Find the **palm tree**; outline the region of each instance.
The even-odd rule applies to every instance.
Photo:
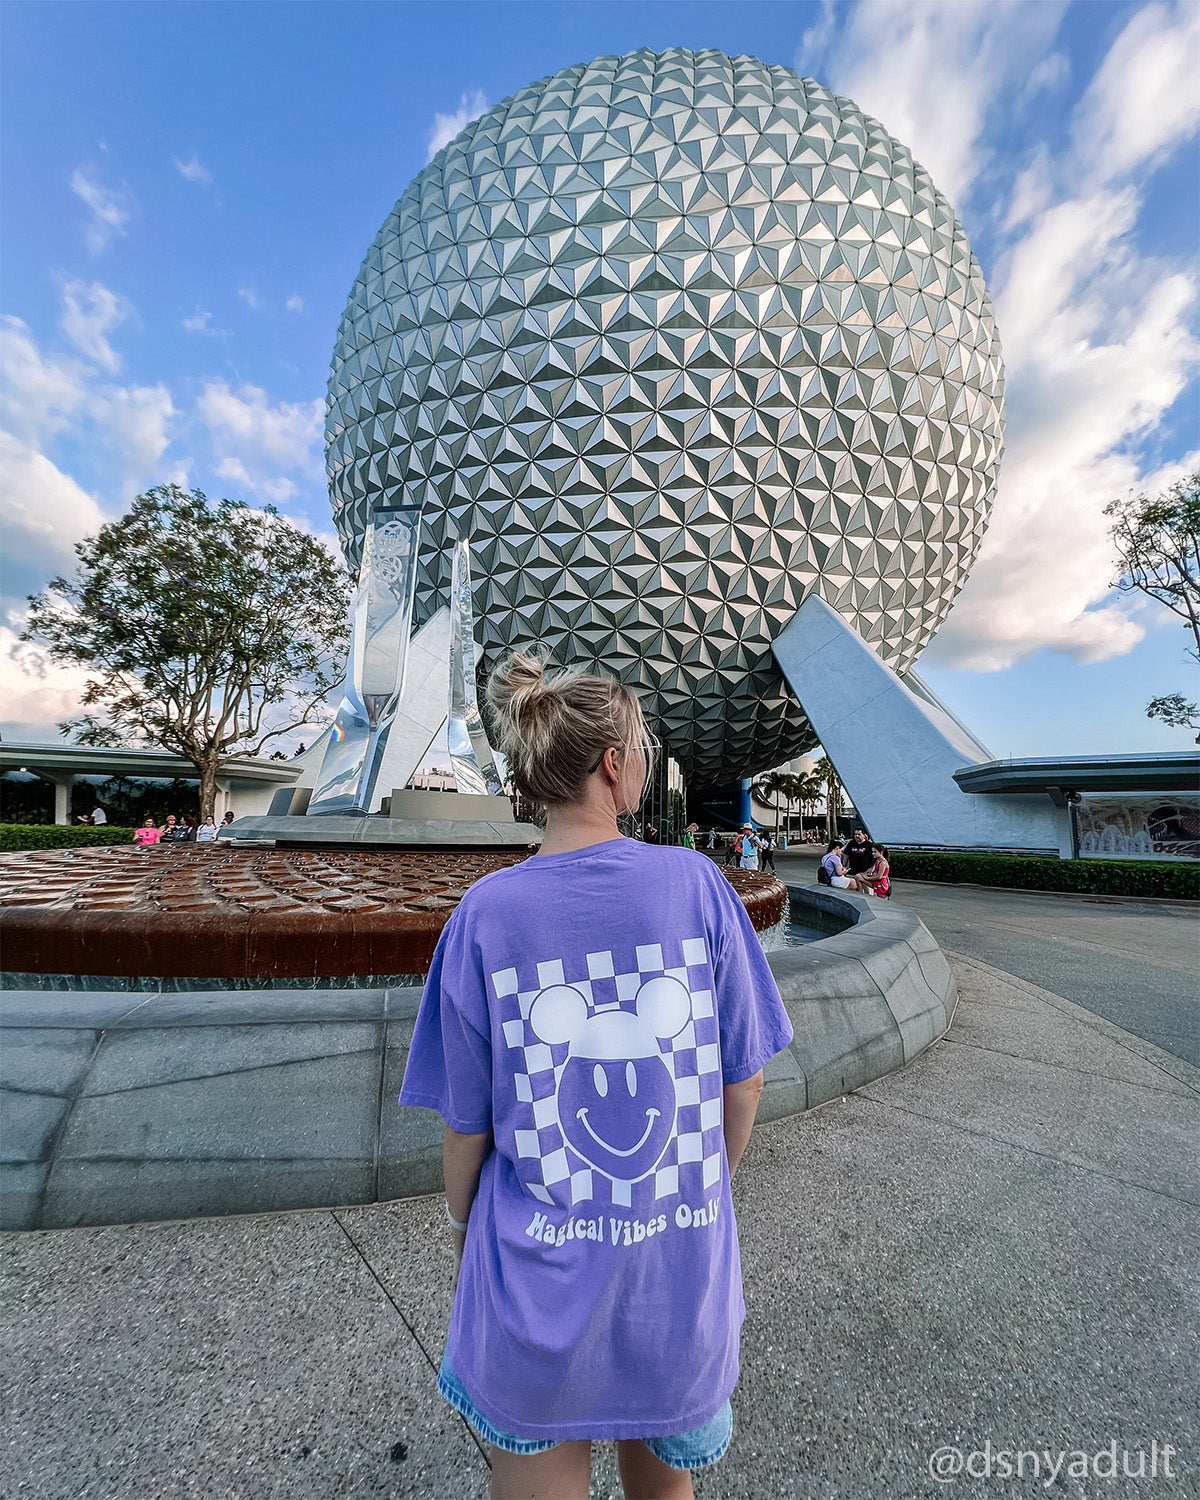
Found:
[[[826,824],[828,841],[832,841],[837,836],[837,820],[842,804],[842,786],[835,767],[826,755],[817,762],[813,774],[824,786],[826,805]]]
[[[790,837],[791,808],[798,795],[799,778],[793,774],[789,773],[781,776],[780,792],[784,799],[788,810],[785,819],[785,835]]]
[[[814,772],[806,776],[797,778],[798,782],[797,797],[801,804],[802,826],[804,816],[811,813],[815,805],[822,796],[823,786],[821,780]]]
[[[788,778],[786,774],[778,771],[773,771],[761,777],[755,790],[759,800],[768,803],[773,797],[775,816],[775,833],[778,837],[779,827],[779,799]]]

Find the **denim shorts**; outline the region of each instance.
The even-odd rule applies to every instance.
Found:
[[[732,1436],[733,1423],[731,1403],[728,1399],[709,1422],[678,1435],[651,1437],[641,1439],[656,1457],[673,1469],[698,1470],[712,1466],[725,1456]],[[497,1428],[480,1412],[463,1386],[452,1366],[447,1352],[443,1358],[437,1381],[438,1391],[447,1402],[460,1412],[484,1441],[501,1450],[523,1456],[545,1452],[559,1445],[559,1440],[525,1439]]]

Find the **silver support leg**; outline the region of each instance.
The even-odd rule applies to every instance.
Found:
[[[346,684],[307,814],[365,815],[369,813],[388,736],[404,686],[416,574],[416,556],[421,514],[421,506],[376,507],[365,539],[359,585],[352,609],[351,651]]]
[[[460,537],[455,543],[453,555],[451,603],[450,688],[448,726],[448,748],[457,791],[463,794],[503,794],[502,774],[487,738],[478,704],[469,549],[467,541]]]

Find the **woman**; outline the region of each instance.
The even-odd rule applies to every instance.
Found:
[[[152,817],[147,815],[141,826],[136,829],[133,838],[133,842],[140,847],[149,847],[158,843],[162,836],[162,831],[158,829]]]
[[[591,1440],[615,1439],[626,1495],[681,1500],[693,1494],[689,1470],[714,1464],[728,1448],[743,1302],[729,1182],[750,1136],[766,1061],[791,1040],[791,1026],[751,924],[729,884],[710,861],[685,850],[621,838],[617,819],[638,811],[654,752],[635,696],[615,681],[572,672],[549,677],[540,662],[515,654],[498,667],[487,692],[520,794],[544,808],[545,836],[538,856],[475,882],[448,922],[434,956],[412,1043],[400,1102],[436,1109],[445,1121],[446,1212],[460,1269],[439,1390],[492,1446],[492,1496],[583,1500],[589,1493]]]
[[[872,843],[870,847],[874,858],[872,866],[851,880],[851,887],[861,894],[871,894],[885,899],[890,893],[890,867],[888,851],[884,845]]]
[[[819,863],[818,882],[840,888],[856,888],[847,868],[842,862],[841,856],[844,845],[842,840],[835,839],[829,842],[826,853]]]
[[[215,841],[218,836],[218,830],[214,818],[210,814],[196,830],[196,841],[200,843],[209,843]]]

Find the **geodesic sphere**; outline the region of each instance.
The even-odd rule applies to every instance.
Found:
[[[1002,363],[984,278],[949,204],[905,149],[851,103],[785,69],[750,58],[675,49],[599,58],[529,86],[473,122],[412,181],[371,246],[350,296],[334,355],[328,393],[327,458],[336,523],[352,568],[374,504],[424,503],[416,624],[448,602],[453,535],[471,539],[477,643],[486,666],[509,648],[544,641],[561,664],[599,664],[637,687],[693,786],[715,785],[780,764],[814,745],[815,735],[772,661],[771,642],[814,588],[899,672],[909,668],[940,625],[970,568],[985,526],[1002,448]]]

